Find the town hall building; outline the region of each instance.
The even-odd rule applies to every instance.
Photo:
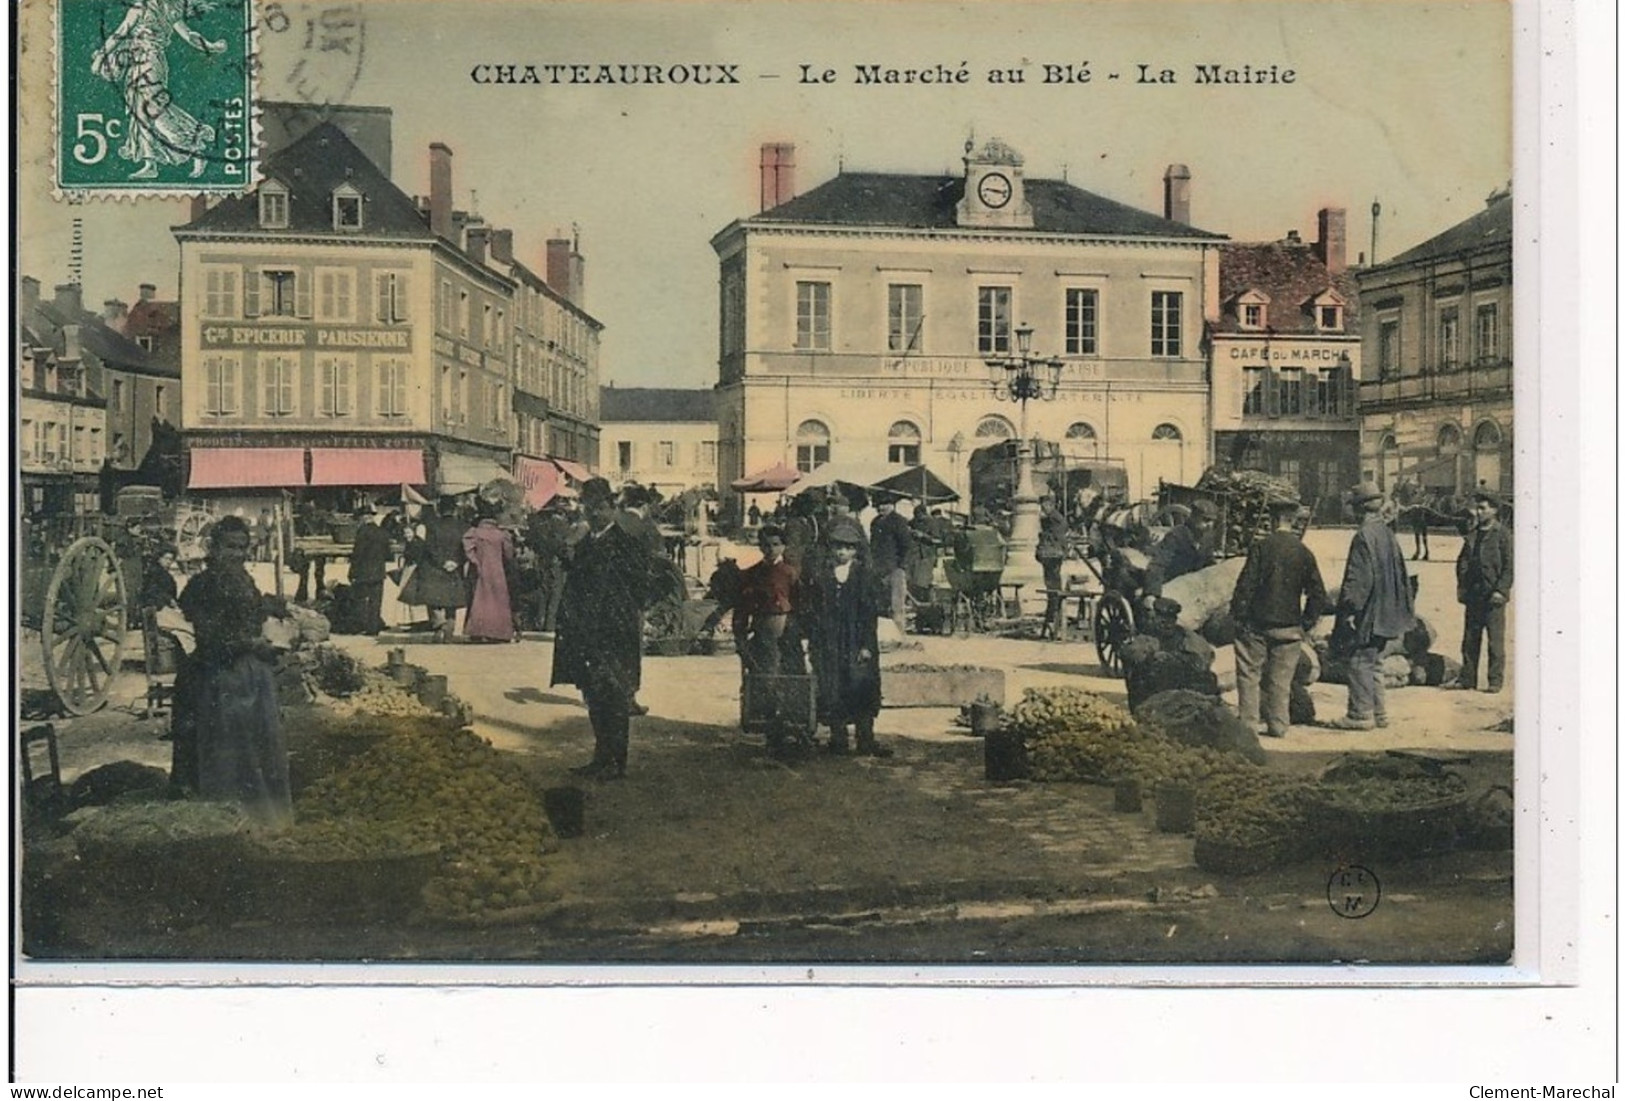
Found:
[[[1030,401],[1027,433],[1078,459],[1122,464],[1132,496],[1152,494],[1160,481],[1193,483],[1212,459],[1205,325],[1218,317],[1220,236],[1189,225],[1189,171],[1177,165],[1167,171],[1165,217],[1144,212],[1061,181],[1026,178],[1021,155],[997,139],[966,149],[962,176],[930,176],[845,172],[800,196],[794,194],[792,146],[763,147],[762,213],[733,222],[711,240],[720,262],[721,313],[718,400],[718,486],[782,461],[806,471],[831,461],[924,463],[964,492],[970,456],[1020,433],[1020,406],[996,398],[986,360],[1017,353],[1017,329],[1032,327],[1032,354],[1065,362],[1055,401]]]

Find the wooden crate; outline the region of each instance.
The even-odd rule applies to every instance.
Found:
[[[964,706],[984,697],[1002,705],[1004,701],[1004,670],[991,668],[887,669],[883,667],[881,682],[883,705],[888,708],[915,707]]]

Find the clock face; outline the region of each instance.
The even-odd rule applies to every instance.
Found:
[[[1001,208],[1009,202],[1013,193],[1013,188],[1009,179],[1001,173],[992,172],[983,176],[977,186],[977,194],[982,203],[988,207],[996,209]]]

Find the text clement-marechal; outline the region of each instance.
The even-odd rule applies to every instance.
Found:
[[[471,68],[470,79],[477,84],[511,85],[736,85],[740,83],[737,65],[717,63],[671,64],[548,64],[482,63]]]

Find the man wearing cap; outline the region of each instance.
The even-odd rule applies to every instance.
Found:
[[[1351,542],[1336,611],[1352,642],[1348,671],[1348,704],[1346,716],[1327,724],[1335,729],[1366,730],[1387,725],[1384,684],[1378,670],[1380,653],[1388,640],[1403,636],[1414,624],[1413,598],[1403,552],[1393,531],[1383,519],[1384,496],[1374,483],[1367,482],[1350,492],[1350,501],[1362,520]]]
[[[883,496],[875,503],[877,511],[868,531],[872,566],[886,587],[889,600],[889,615],[900,630],[906,630],[907,576],[905,567],[914,545],[914,534],[891,498]]]
[[[614,780],[626,775],[631,704],[641,673],[642,638],[641,615],[650,577],[647,551],[617,523],[614,493],[605,479],[594,477],[583,485],[580,499],[588,529],[572,552],[559,609],[551,684],[575,684],[583,695],[596,742],[591,762],[572,771],[595,779]]]
[[[381,612],[384,578],[393,554],[389,537],[382,525],[385,515],[369,503],[356,511],[358,525],[349,559],[349,582],[354,622],[357,633],[370,636],[378,634],[384,627]]]
[[[860,525],[847,516],[831,523],[828,533],[831,557],[805,578],[805,590],[797,606],[805,615],[809,649],[817,685],[818,719],[830,727],[829,753],[849,753],[849,726],[856,725],[858,752],[876,757],[891,757],[891,750],[876,743],[874,724],[881,702],[877,623],[885,605],[881,582],[857,556],[864,539]]]
[[[1176,578],[1210,566],[1216,559],[1208,543],[1208,535],[1218,515],[1217,507],[1205,498],[1193,502],[1184,521],[1167,533],[1154,549],[1145,580],[1144,596],[1148,607],[1161,594],[1163,585]]]
[[[1269,506],[1275,530],[1251,548],[1233,593],[1230,610],[1237,627],[1235,646],[1238,708],[1242,719],[1256,729],[1262,714],[1263,732],[1269,737],[1284,737],[1290,724],[1291,685],[1300,660],[1304,636],[1326,610],[1326,592],[1314,555],[1304,544],[1296,526],[1299,505],[1290,501],[1277,501]]]
[[[1473,525],[1466,535],[1456,566],[1458,600],[1465,608],[1461,673],[1453,688],[1471,690],[1477,687],[1477,671],[1482,641],[1487,637],[1488,664],[1486,692],[1494,693],[1503,690],[1505,671],[1505,611],[1513,581],[1513,550],[1511,533],[1499,519],[1500,496],[1482,487],[1473,494],[1472,517]]]

